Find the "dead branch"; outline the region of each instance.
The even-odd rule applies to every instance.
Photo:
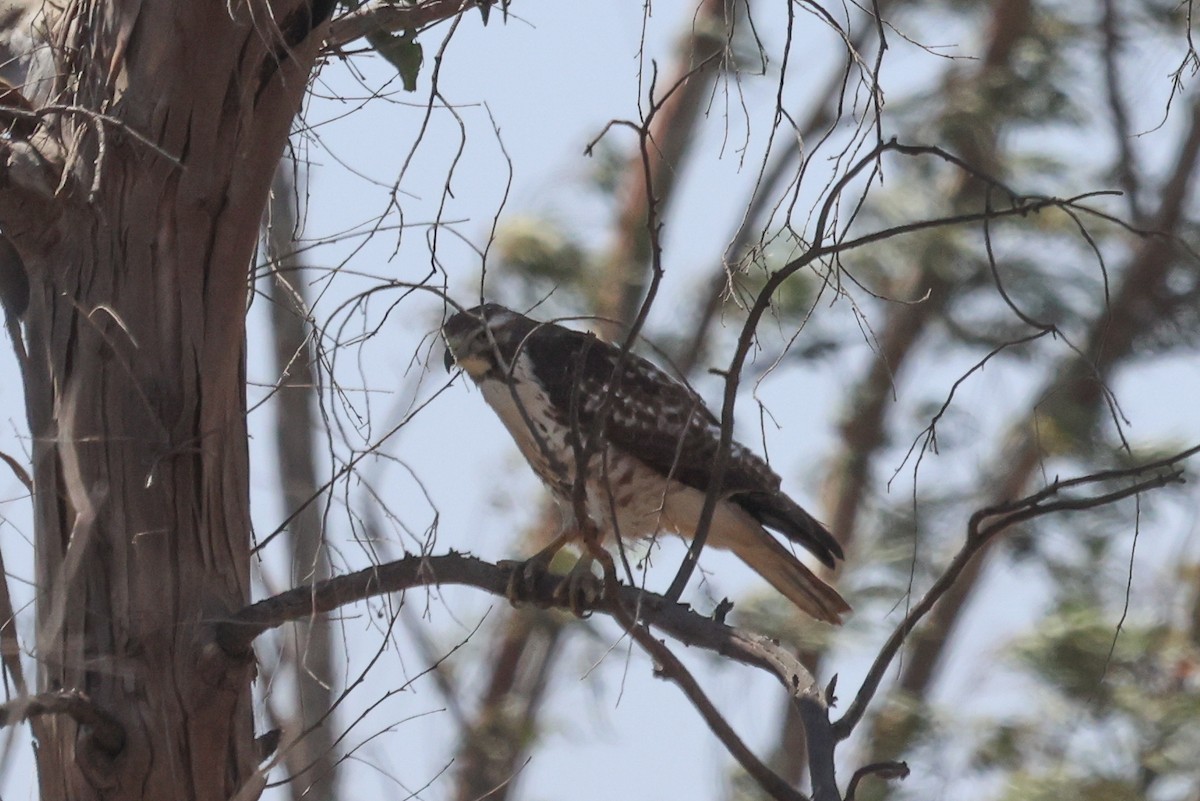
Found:
[[[1129,230],[1142,237],[1108,305],[1093,321],[1078,354],[1073,353],[1049,370],[1050,377],[1034,406],[1011,428],[1001,452],[992,462],[1002,466],[1000,474],[987,479],[990,496],[1001,501],[1022,495],[1042,456],[1036,428],[1052,423],[1073,436],[1086,436],[1107,404],[1112,409],[1107,383],[1120,365],[1131,357],[1138,334],[1170,317],[1160,305],[1168,279],[1184,245],[1176,237],[1183,219],[1185,203],[1200,155],[1200,101],[1193,101],[1191,122],[1172,171],[1158,192],[1161,199],[1151,232]],[[967,561],[924,627],[909,640],[904,668],[897,679],[897,690],[913,697],[924,697],[951,633],[973,592],[986,561],[986,555],[996,540],[988,537],[976,558]]]
[[[732,22],[726,15],[738,12],[723,0],[704,0],[696,11],[684,43],[661,96],[650,98],[651,106],[640,126],[632,126],[639,132],[639,147],[626,163],[625,175],[617,194],[620,202],[613,243],[602,260],[596,311],[603,318],[614,318],[617,324],[605,323],[600,327],[605,338],[616,341],[636,314],[644,295],[656,232],[692,143],[697,139],[696,129],[705,96],[711,91],[724,55]]]
[[[513,563],[492,564],[467,555],[452,553],[440,556],[411,556],[307,586],[298,587],[249,606],[214,625],[214,639],[226,653],[236,658],[248,659],[253,641],[265,631],[295,620],[301,620],[373,597],[424,587],[454,585],[471,586],[501,597],[506,594],[512,570],[520,567]],[[634,587],[610,585],[596,603],[576,605],[579,611],[611,615],[638,639],[639,626],[653,626],[687,645],[701,648],[767,671],[776,677],[805,712],[805,719],[817,728],[809,736],[824,764],[812,772],[823,779],[817,798],[833,799],[826,787],[836,793],[832,759],[834,743],[823,696],[810,672],[783,646],[763,636],[731,627],[658,595]],[[544,574],[531,589],[529,600],[539,607],[567,609],[566,603],[554,596],[561,579]],[[711,715],[700,705],[701,714],[712,724]],[[821,736],[822,721],[829,736]],[[744,754],[734,753],[745,766]],[[688,692],[690,698],[698,688],[690,688]]]
[[[21,697],[0,706],[0,726],[9,726],[37,717],[47,715],[67,715],[82,727],[90,728],[95,744],[111,755],[117,755],[125,745],[125,732],[123,726],[111,715],[99,707],[80,691],[66,690]]]
[[[924,297],[923,303],[891,303],[876,349],[877,355],[852,389],[853,409],[839,425],[839,445],[830,460],[829,479],[823,493],[829,524],[849,552],[853,547],[874,458],[883,445],[895,382],[926,328],[952,303],[957,291],[949,272],[937,268],[937,260],[919,255],[912,260],[917,267],[892,292],[902,298]],[[963,81],[975,87],[1010,70],[1011,55],[1032,21],[1032,3],[1003,1],[993,4],[986,55],[973,75]],[[988,117],[988,123],[954,128],[963,133],[950,142],[951,148],[968,162],[982,168],[997,164],[996,148],[1003,117]],[[972,172],[962,171],[951,190],[949,205],[951,212],[964,212],[976,196]],[[781,742],[793,742],[801,729],[790,709],[786,711]],[[784,768],[789,774],[799,776],[799,766]],[[796,750],[783,748],[780,753],[790,762],[786,755]]]
[[[324,47],[326,51],[337,50],[375,31],[396,32],[406,30],[418,30],[485,5],[489,5],[495,0],[436,0],[432,0],[406,5],[378,0],[363,5],[331,21]]]
[[[969,521],[964,544],[945,570],[895,629],[875,659],[854,700],[845,713],[833,726],[835,736],[841,741],[848,737],[862,717],[891,663],[909,634],[958,580],[967,566],[992,539],[1013,525],[1056,512],[1097,508],[1140,493],[1172,484],[1183,483],[1183,471],[1174,465],[1200,452],[1199,445],[1161,460],[1125,469],[1105,471],[1071,479],[1056,481],[1044,488],[1021,499],[984,508],[973,514]],[[1079,489],[1122,478],[1138,479],[1125,487],[1093,495],[1062,498],[1064,491]]]
[[[830,485],[825,494],[830,526],[848,549],[853,543],[874,454],[883,445],[886,419],[895,379],[928,324],[952,301],[955,291],[948,272],[937,268],[936,260],[917,256],[912,262],[918,266],[899,289],[899,297],[927,297],[922,304],[891,304],[878,344],[878,358],[873,360],[853,390],[854,410],[839,426],[840,441],[837,453],[831,458]],[[974,86],[995,78],[997,73],[1010,71],[1010,56],[1031,23],[1032,3],[1003,0],[993,5],[986,56],[969,80]],[[994,122],[989,126],[975,125],[954,129],[971,133],[951,142],[951,148],[968,162],[982,168],[996,163],[995,152],[999,125]],[[970,173],[962,172],[950,192],[950,211],[963,212],[974,196]]]
[[[688,671],[646,628],[652,625],[681,641],[772,672],[798,704],[805,725],[816,799],[838,799],[833,757],[836,742],[847,739],[859,722],[906,637],[960,577],[964,569],[988,542],[1011,526],[1055,512],[1095,508],[1184,479],[1178,463],[1200,452],[1199,445],[1149,464],[1061,480],[1023,498],[978,510],[970,519],[965,543],[940,577],[894,631],[881,650],[847,712],[836,723],[830,724],[824,698],[811,675],[789,650],[765,638],[696,614],[688,607],[635,587],[617,586],[608,580],[604,595],[594,604],[583,603],[581,610],[612,615],[657,662],[663,675],[679,685],[712,729],[744,768],[775,798],[794,799],[802,797],[752,755],[712,705]],[[215,626],[215,641],[231,656],[245,658],[254,639],[268,629],[333,610],[345,604],[424,586],[458,585],[473,586],[499,596],[505,594],[514,564],[496,565],[468,556],[454,553],[443,556],[412,556],[277,595],[247,607]],[[554,595],[560,580],[545,574],[531,587],[530,600],[539,606],[567,608]],[[1087,496],[1067,494],[1119,479],[1136,479],[1124,487]],[[606,579],[615,575],[609,559]]]
[[[213,623],[216,642],[229,656],[248,658],[253,641],[265,631],[373,597],[424,587],[456,585],[470,586],[504,598],[514,563],[493,564],[471,556],[453,552],[438,556],[410,556],[310,585],[300,586],[245,607],[227,618]],[[625,608],[637,610],[637,619],[668,634],[686,645],[703,648],[774,674],[793,695],[817,687],[808,670],[784,648],[765,637],[734,628],[694,612],[687,605],[670,602],[662,596],[639,588],[620,586],[617,599]],[[561,579],[549,575],[541,577],[531,589],[529,602],[547,608],[567,609],[566,605],[555,600],[554,591]],[[582,611],[612,615],[611,603],[604,598],[582,607]]]
[[[768,153],[770,161],[764,164],[737,228],[718,263],[709,269],[710,276],[697,312],[688,318],[695,321],[684,346],[675,359],[676,367],[685,375],[695,369],[704,351],[704,345],[730,283],[730,272],[750,248],[756,230],[764,225],[772,210],[772,204],[783,179],[789,175],[790,167],[802,172],[805,157],[805,143],[825,129],[822,138],[828,135],[838,122],[843,95],[855,54],[862,50],[869,37],[875,33],[878,22],[873,18],[867,20],[849,39],[847,65],[831,74],[825,87],[817,96],[821,98],[778,151]],[[890,5],[890,0],[881,0],[875,4],[875,13],[880,14]]]
[[[847,788],[845,801],[854,801],[859,783],[868,776],[875,776],[885,780],[907,778],[910,772],[908,765],[902,761],[889,761],[868,764],[855,771]]]
[[[742,767],[771,797],[780,801],[807,801],[806,797],[791,786],[754,755],[703,691],[694,677],[664,643],[656,638],[643,626],[635,625],[628,629],[631,635],[656,662],[655,675],[677,684],[706,722],[710,729]],[[832,801],[840,801],[835,784]],[[815,796],[813,801],[822,801],[830,796]]]
[[[734,410],[745,362],[755,341],[758,325],[781,284],[800,270],[826,259],[872,243],[894,238],[903,234],[1011,217],[1023,217],[1052,207],[1097,216],[1105,216],[1081,204],[1082,200],[1107,193],[1094,192],[1070,198],[1024,196],[941,147],[905,144],[893,139],[877,145],[855,162],[832,186],[820,208],[814,228],[812,247],[770,275],[747,313],[730,366],[723,373],[725,381],[720,419],[721,437],[714,459],[710,487],[687,553],[667,593],[667,598],[678,599],[690,578],[706,541],[724,477],[732,440]],[[846,189],[863,173],[877,166],[884,154],[895,153],[912,157],[933,157],[953,165],[966,174],[1007,195],[1011,201],[1007,208],[994,209],[989,206],[980,211],[919,220],[873,231],[851,238],[832,230],[830,223]]]

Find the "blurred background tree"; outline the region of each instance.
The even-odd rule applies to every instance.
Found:
[[[761,346],[775,381],[869,341],[873,357],[845,377],[838,439],[824,465],[824,518],[853,551],[844,580],[859,612],[843,638],[805,630],[782,601],[767,594],[734,608],[748,626],[799,643],[809,665],[863,646],[863,637],[936,574],[973,506],[1018,496],[1061,471],[1104,470],[1185,442],[1129,440],[1129,420],[1109,390],[1122,376],[1191,350],[1196,278],[1191,187],[1196,164],[1196,102],[1181,80],[1195,71],[1195,55],[1185,43],[1191,8],[1180,4],[1106,2],[1091,6],[1007,1],[879,4],[897,30],[888,40],[945,46],[948,30],[959,55],[889,91],[880,128],[904,141],[937,144],[962,159],[967,169],[919,159],[891,164],[854,210],[856,225],[885,229],[918,219],[970,214],[1008,200],[989,176],[1018,192],[1063,194],[1118,187],[1109,222],[1060,213],[919,232],[839,256],[837,265],[869,291],[854,298],[858,329],[819,314],[822,276],[805,273],[787,281],[773,299],[774,326],[801,334]],[[1174,591],[1134,594],[1133,549],[1148,517],[1085,515],[1027,526],[977,563],[906,649],[891,695],[858,746],[865,762],[903,758],[937,769],[903,787],[868,782],[859,797],[925,797],[932,783],[998,797],[1197,798],[1196,737],[1198,588],[1193,542],[1160,538],[1149,548],[1182,548],[1183,567],[1155,560],[1154,575]],[[720,4],[703,4],[686,17],[672,75],[688,74],[690,110],[654,118],[652,157],[606,149],[592,187],[612,199],[613,244],[588,255],[568,220],[520,218],[498,229],[493,289],[518,307],[547,301],[554,312],[631,322],[654,262],[646,233],[664,216],[671,231],[673,191],[707,157],[674,143],[698,140],[718,83],[733,74],[746,81],[747,27],[729,19],[720,69],[706,69]],[[804,231],[791,223],[801,180],[821,146],[862,133],[855,123],[874,122],[851,60],[781,126],[789,144],[774,152],[740,205],[746,214],[727,225],[730,246],[692,292],[697,313],[682,313],[651,336],[660,353],[689,373],[722,347],[765,276],[804,248]],[[987,581],[1017,571],[1049,595],[1020,633],[990,641],[957,631],[975,625],[966,605]],[[940,675],[959,641],[990,654],[1003,713],[956,712],[937,701]],[[949,402],[956,370],[986,363],[1034,391],[1009,409]],[[525,692],[488,697],[479,718],[493,723],[496,709],[517,707],[507,741],[522,747],[492,751],[491,778],[514,773],[528,752],[536,698]],[[1138,56],[1160,47],[1178,53],[1178,85],[1154,107],[1139,90]],[[776,768],[796,782],[804,772],[803,732],[789,705],[775,747]],[[903,493],[888,489],[931,455],[965,466]],[[873,20],[863,17],[847,33],[869,64],[879,43]],[[1158,123],[1175,131],[1170,147],[1142,145]],[[480,794],[470,770],[460,773],[460,799]],[[736,794],[757,798],[763,791],[735,776]],[[1119,657],[1126,648],[1139,655],[1140,672]],[[505,640],[527,623],[516,612]],[[980,603],[1004,608],[994,589]],[[655,203],[651,213],[645,191],[648,173]],[[1159,676],[1150,690],[1135,675]],[[975,621],[1000,614],[976,609]],[[654,180],[665,161],[670,178]]]

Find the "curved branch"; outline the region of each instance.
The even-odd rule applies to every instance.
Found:
[[[837,742],[829,721],[827,704],[812,675],[791,651],[765,636],[731,627],[656,594],[634,587],[616,585],[615,597],[607,591],[594,603],[578,603],[570,611],[609,614],[662,666],[663,673],[678,684],[731,753],[774,797],[784,799],[804,798],[750,754],[679,662],[645,628],[652,625],[684,644],[701,648],[769,672],[776,677],[799,706],[808,731],[814,779],[814,798],[823,801],[840,800],[834,775],[833,751]],[[495,564],[454,552],[439,556],[411,556],[281,593],[246,607],[214,625],[214,640],[230,657],[248,659],[253,641],[262,633],[292,621],[301,620],[370,598],[425,586],[459,585],[474,587],[501,597],[506,594],[512,571],[522,565],[511,561]],[[536,606],[569,608],[554,596],[562,577],[538,575],[527,599]]]
[[[1105,294],[1105,305],[1093,319],[1078,348],[1050,368],[1046,384],[1036,393],[1036,402],[1008,430],[998,456],[991,461],[1000,466],[996,474],[985,478],[986,493],[995,500],[1017,497],[1024,493],[1040,461],[1041,445],[1037,431],[1051,424],[1061,428],[1070,443],[1086,441],[1099,415],[1107,408],[1119,433],[1120,425],[1107,383],[1121,366],[1129,361],[1140,336],[1163,321],[1179,319],[1161,305],[1176,263],[1184,256],[1199,258],[1180,233],[1200,154],[1200,102],[1193,100],[1189,125],[1169,175],[1158,188],[1159,208],[1149,227],[1104,218],[1143,239],[1121,272],[1121,283]],[[985,558],[997,540],[991,538],[965,566],[952,587],[947,590],[921,630],[908,639],[905,658],[893,691],[917,698],[924,697],[944,656],[945,644],[954,641],[952,636],[984,572]],[[891,758],[909,737],[904,733],[870,758]]]
[[[975,169],[969,163],[940,147],[905,144],[893,139],[877,145],[846,170],[830,189],[819,211],[810,248],[771,274],[747,312],[730,365],[722,374],[725,379],[720,425],[721,437],[713,459],[709,489],[699,516],[694,536],[666,597],[677,600],[689,581],[706,541],[723,483],[732,441],[734,409],[742,377],[742,370],[756,337],[758,324],[781,284],[798,271],[825,258],[906,233],[1015,216],[1023,216],[1049,208],[1059,208],[1104,217],[1101,213],[1080,205],[1081,200],[1107,193],[1093,192],[1067,199],[1038,196],[1023,196],[997,179]],[[829,228],[842,193],[864,172],[876,165],[885,154],[893,152],[912,157],[923,156],[938,158],[1009,196],[1010,207],[931,218],[878,230],[852,238]]]
[[[809,740],[809,755],[814,771],[814,795],[818,798],[838,798],[832,767],[835,742],[846,739],[860,720],[903,641],[957,579],[965,567],[990,539],[1012,525],[1052,512],[1097,507],[1143,491],[1182,481],[1182,472],[1172,466],[1200,451],[1200,445],[1151,464],[1060,481],[1023,499],[981,510],[971,517],[966,543],[940,578],[898,626],[880,652],[849,709],[836,723],[830,724],[826,702],[813,677],[792,652],[764,636],[740,630],[694,612],[689,607],[635,587],[615,586],[615,594],[608,591],[595,603],[583,604],[578,611],[605,613],[615,618],[653,656],[667,667],[666,658],[640,623],[655,627],[681,641],[772,673],[798,702]],[[253,641],[267,630],[369,598],[424,586],[469,585],[502,597],[506,592],[511,574],[521,563],[493,564],[468,555],[451,553],[440,556],[412,556],[288,591],[246,607],[214,625],[215,640],[231,657],[248,658]],[[541,575],[530,589],[529,600],[540,607],[566,606],[554,600],[560,577]],[[1062,491],[1123,477],[1135,478],[1151,474],[1117,490],[1087,497],[1059,497]],[[696,704],[698,688],[681,672],[672,670],[670,674]],[[712,710],[698,703],[698,708],[712,727]]]
[[[613,241],[601,258],[595,310],[601,318],[613,318],[613,322],[600,322],[599,334],[614,342],[629,332],[647,293],[648,276],[654,273],[661,225],[694,141],[699,138],[698,126],[706,97],[710,94],[722,67],[737,10],[722,0],[704,0],[693,12],[669,78],[663,82],[667,89],[659,95],[651,84],[648,100],[649,108],[638,123],[629,124],[638,134],[638,145],[626,163],[616,194],[619,203],[614,226]]]
[[[429,586],[457,585],[470,586],[504,598],[515,562],[490,563],[469,555],[452,552],[436,556],[410,556],[313,584],[297,587],[248,606],[213,625],[216,643],[228,654],[236,658],[248,658],[253,640],[268,630],[373,597]],[[687,605],[670,602],[659,594],[621,585],[616,600],[624,610],[636,610],[637,619],[660,630],[687,645],[706,649],[771,673],[795,696],[816,690],[816,680],[790,651],[764,636],[735,628],[692,611]],[[555,601],[554,593],[562,577],[541,575],[531,589],[529,601],[539,607],[568,609],[566,605]],[[614,615],[613,603],[605,596],[598,601],[582,606],[581,611]]]
[[[630,634],[656,662],[655,676],[674,682],[698,711],[713,732],[742,767],[770,797],[784,801],[808,801],[807,797],[792,787],[755,756],[712,703],[692,674],[663,642],[654,637],[646,627],[635,624],[628,629]],[[819,796],[814,793],[814,801],[841,801],[834,784],[832,796]],[[834,763],[829,759],[830,768]]]
[[[847,788],[845,801],[854,801],[857,789],[861,780],[869,776],[873,776],[883,779],[905,779],[910,773],[908,765],[902,761],[886,761],[866,765],[855,771]]]
[[[1183,482],[1182,470],[1174,465],[1200,452],[1200,445],[1161,460],[1125,469],[1104,471],[1076,478],[1056,481],[1044,488],[1021,499],[981,509],[971,516],[968,526],[966,541],[942,574],[897,626],[877,656],[853,701],[845,713],[832,727],[837,740],[846,740],[861,719],[891,663],[909,634],[957,581],[968,565],[993,538],[1013,525],[1054,512],[1096,508],[1148,490]],[[1148,473],[1153,474],[1111,491],[1085,497],[1058,497],[1066,490],[1121,478],[1135,478]]]
[[[0,726],[7,726],[45,715],[65,715],[71,718],[81,727],[90,727],[94,742],[105,752],[115,756],[123,749],[126,737],[124,728],[113,716],[99,707],[84,693],[72,689],[17,698],[0,706]]]

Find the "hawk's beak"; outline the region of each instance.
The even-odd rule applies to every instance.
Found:
[[[454,366],[456,361],[454,355],[448,346],[444,353],[444,365],[447,372],[450,372]]]

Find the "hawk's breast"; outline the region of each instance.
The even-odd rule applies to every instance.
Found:
[[[484,377],[478,384],[485,400],[499,417],[515,441],[520,451],[540,478],[556,493],[564,493],[569,496],[574,474],[574,460],[568,436],[567,422],[551,402],[548,396],[529,368],[528,357],[523,354],[516,359],[510,376],[503,378]]]

